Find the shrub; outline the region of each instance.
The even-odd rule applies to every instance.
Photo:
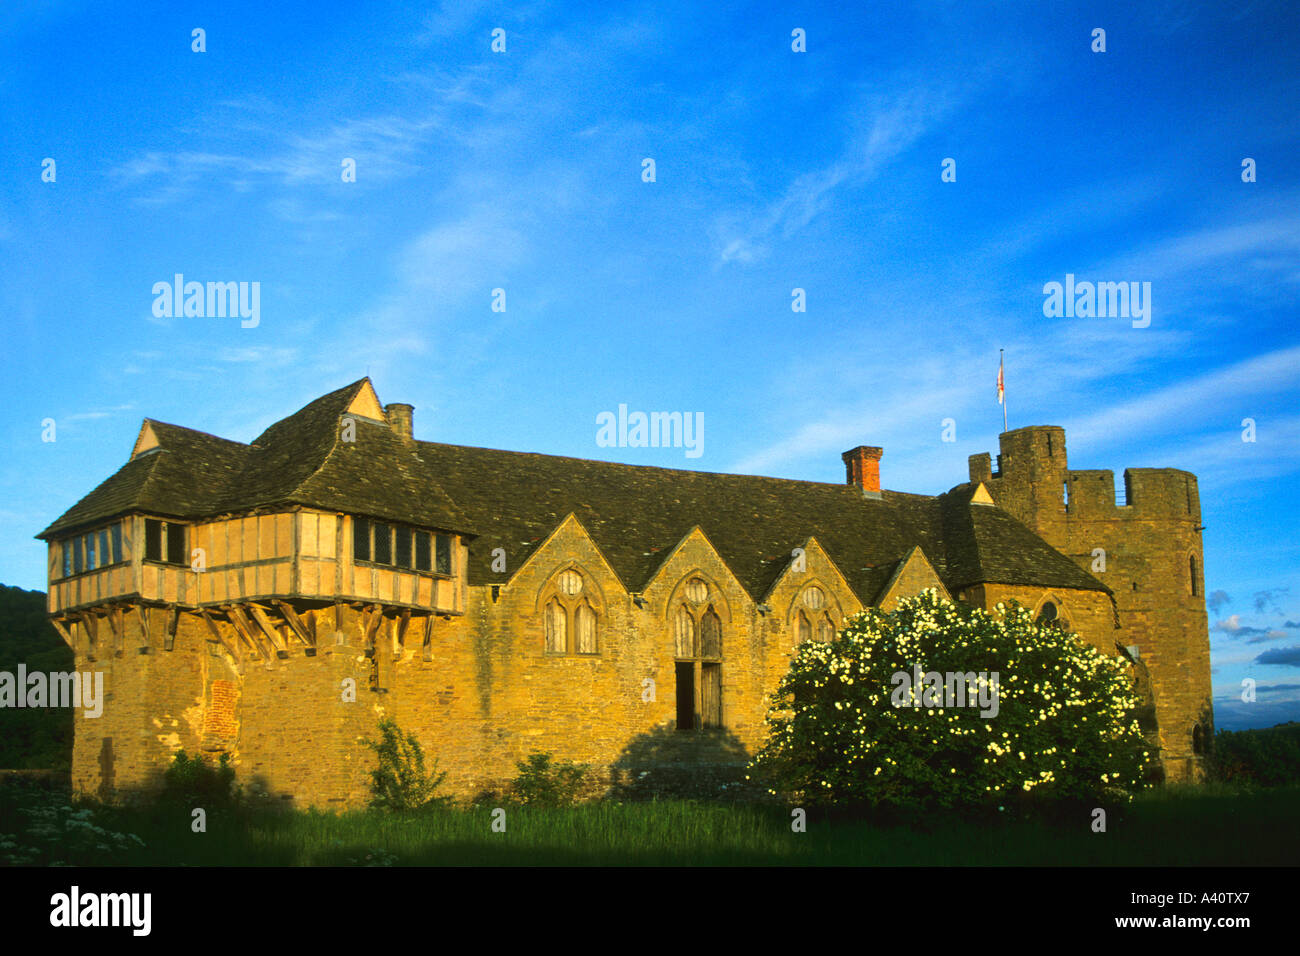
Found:
[[[110,829],[103,809],[86,806],[75,806],[60,799],[51,800],[48,791],[42,794],[33,790],[29,795],[39,798],[17,808],[5,830],[14,829],[12,833],[0,831],[0,865],[15,866],[48,865],[94,865],[119,866],[136,861],[145,844],[138,835]]]
[[[1148,753],[1134,715],[1139,704],[1126,660],[1108,657],[1055,625],[1038,626],[1024,607],[997,605],[997,614],[948,602],[929,589],[887,613],[873,608],[854,617],[831,643],[807,641],[798,648],[768,712],[768,738],[751,765],[751,772],[766,777],[770,789],[809,803],[864,804],[881,809],[920,810],[1022,804],[1027,796],[1077,800],[1124,799],[1140,786]],[[917,666],[920,672],[997,675],[996,687],[986,687],[981,706],[946,706],[927,683],[912,693]]]
[[[569,806],[576,803],[584,785],[589,767],[566,761],[552,763],[552,756],[548,753],[533,752],[525,761],[517,762],[518,776],[512,781],[510,790],[514,801],[520,804],[551,808]]]
[[[436,758],[432,769],[426,773],[422,749],[413,734],[402,734],[395,721],[387,717],[379,722],[380,741],[364,740],[365,744],[377,752],[380,764],[372,773],[372,807],[390,810],[409,810],[430,809],[447,804],[451,798],[444,796],[438,796],[434,793],[446,777],[446,772],[438,773]]]
[[[172,764],[164,771],[160,802],[171,805],[183,805],[208,809],[232,806],[236,802],[235,775],[228,753],[222,753],[216,766],[203,759],[200,755],[188,756],[184,750],[178,750],[174,756]]]
[[[1214,737],[1212,753],[1207,763],[1210,779],[1228,783],[1270,787],[1292,785],[1300,781],[1300,723],[1291,722],[1264,729],[1233,731],[1220,730]]]

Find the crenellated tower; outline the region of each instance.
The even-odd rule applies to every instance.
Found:
[[[1121,641],[1144,662],[1150,672],[1164,771],[1169,781],[1202,777],[1201,759],[1213,732],[1208,626],[1204,586],[1201,514],[1196,476],[1171,468],[1126,468],[1119,496],[1111,470],[1071,470],[1068,466],[1064,430],[1056,426],[1033,426],[1002,433],[996,471],[988,453],[970,456],[970,480],[984,482],[995,502],[1111,588],[1123,634]]]

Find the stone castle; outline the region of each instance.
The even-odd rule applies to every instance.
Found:
[[[48,613],[82,668],[106,671],[104,713],[94,720],[77,712],[72,774],[76,790],[113,800],[155,788],[175,751],[230,754],[240,781],[299,806],[352,807],[366,803],[378,720],[390,715],[439,762],[448,792],[463,798],[503,786],[530,752],[588,764],[615,788],[675,772],[685,780],[738,770],[763,740],[768,702],[799,641],[830,639],[847,617],[868,606],[886,607],[925,588],[985,609],[1013,598],[1107,652],[1133,659],[1151,703],[1144,724],[1168,779],[1196,778],[1211,729],[1209,655],[1196,478],[1173,469],[1129,469],[1117,503],[1111,472],[1069,470],[1062,428],[1030,427],[1003,433],[996,471],[988,453],[971,457],[969,481],[937,497],[882,491],[877,447],[845,451],[845,485],[665,469],[416,441],[411,405],[381,405],[368,378],[317,399],[246,444],[146,419],[127,463],[37,536],[48,542]]]

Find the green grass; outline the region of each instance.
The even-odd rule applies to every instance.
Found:
[[[209,814],[207,833],[191,833],[189,812],[67,805],[67,793],[12,785],[0,795],[0,861],[36,864],[209,866],[520,865],[1290,865],[1300,856],[1300,788],[1241,792],[1224,786],[1195,789],[1168,788],[1143,795],[1117,817],[1112,813],[1107,833],[1092,833],[1087,817],[1067,826],[1028,821],[983,824],[938,820],[927,826],[883,826],[853,819],[827,820],[811,812],[806,833],[791,833],[789,812],[781,808],[674,801],[636,804],[597,803],[556,810],[506,808],[506,833],[492,833],[490,808],[405,814],[359,811],[337,814],[306,812]],[[25,809],[40,809],[47,819],[33,834]]]

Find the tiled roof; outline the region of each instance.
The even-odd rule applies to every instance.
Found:
[[[190,519],[297,504],[370,516],[472,534],[472,525],[413,454],[415,445],[401,440],[387,428],[357,419],[358,442],[341,441],[340,419],[366,381],[362,380],[322,397],[267,429],[249,446],[178,426],[150,421],[159,446],[130,461],[37,536],[48,538],[132,511]]]
[[[937,497],[884,491],[880,499],[866,499],[855,486],[659,468],[402,439],[386,425],[356,418],[355,442],[340,440],[340,419],[366,381],[362,380],[314,401],[245,445],[176,426],[152,423],[160,446],[128,463],[37,536],[46,539],[132,510],[190,519],[295,504],[381,518],[470,535],[470,584],[504,582],[510,575],[491,572],[492,550],[504,548],[510,573],[516,571],[570,512],[578,518],[629,591],[641,591],[674,547],[698,525],[754,600],[762,600],[790,562],[792,550],[815,537],[865,604],[873,603],[903,558],[918,545],[950,591],[982,581],[1104,591],[1106,587],[998,507],[970,503],[973,486],[965,484]]]

